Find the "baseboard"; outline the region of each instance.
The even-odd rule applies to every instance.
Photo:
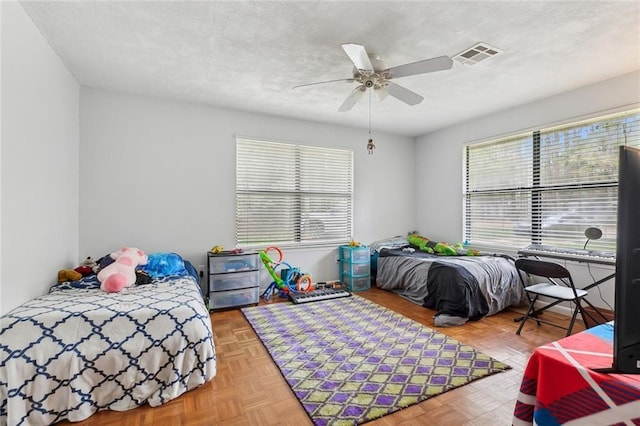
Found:
[[[607,319],[607,321],[612,321],[614,318],[614,312],[611,310],[598,307],[598,311],[600,311]],[[600,315],[592,308],[589,306],[582,308],[585,312],[591,315],[597,320],[601,321],[602,319]],[[586,323],[584,327],[589,328],[599,324],[594,322],[588,317],[590,316],[586,315]]]
[[[569,308],[560,304],[549,309],[549,312],[552,312],[569,317],[571,316],[572,310]],[[598,307],[598,309],[605,317],[607,321],[612,321],[614,318],[614,311],[604,308]],[[590,314],[596,319],[602,321],[602,318],[594,309],[587,305],[583,308],[586,312]],[[587,323],[585,324],[585,328],[590,328],[598,324],[593,322],[589,316],[586,316]],[[538,302],[535,307],[543,307],[546,303]],[[582,319],[579,314],[576,322],[583,323]]]

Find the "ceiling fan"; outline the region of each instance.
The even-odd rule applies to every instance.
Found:
[[[420,95],[391,81],[392,79],[449,69],[454,65],[452,59],[447,56],[442,56],[388,68],[387,69],[378,56],[368,54],[364,46],[353,43],[342,44],[343,49],[354,65],[353,78],[331,80],[299,85],[292,88],[337,82],[355,82],[359,84],[345,100],[338,110],[342,112],[351,110],[368,89],[372,89],[377,93],[380,100],[384,100],[388,94],[409,105],[419,104],[424,98]]]

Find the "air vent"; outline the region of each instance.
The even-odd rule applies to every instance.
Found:
[[[477,44],[469,48],[458,54],[453,57],[454,60],[465,65],[473,65],[486,59],[494,56],[502,51],[496,48],[485,43],[477,43]]]

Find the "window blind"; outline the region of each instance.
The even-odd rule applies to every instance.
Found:
[[[590,249],[615,250],[617,202],[618,150],[619,145],[640,146],[640,110],[634,110],[551,128],[545,128],[529,133],[479,144],[469,145],[464,148],[465,173],[464,192],[464,237],[467,242],[516,247],[520,247],[534,243],[559,247],[582,248],[586,241],[584,234],[586,228],[594,226],[603,230],[603,238],[589,243]]]
[[[236,143],[236,238],[238,246],[264,245],[273,244],[294,246],[342,243],[351,239],[352,233],[353,175],[353,151],[337,149],[237,138]]]

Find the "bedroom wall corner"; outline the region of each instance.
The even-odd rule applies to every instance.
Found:
[[[233,248],[235,244],[235,136],[262,138],[266,140],[351,149],[354,153],[354,238],[364,243],[404,233],[414,225],[415,170],[410,166],[415,152],[415,139],[403,136],[376,133],[376,154],[368,155],[366,149],[368,135],[366,130],[243,112],[82,87],[80,98],[80,248],[82,256],[100,257],[125,245],[136,245],[147,252],[177,251],[196,266],[206,264],[206,251],[214,245]],[[286,261],[310,273],[315,280],[338,279],[339,266],[336,262],[337,246],[299,249],[284,249]]]
[[[76,267],[78,262],[79,156],[79,85],[26,14],[18,1],[0,2],[1,14],[1,84],[2,88],[0,182],[1,227],[0,242],[1,263],[0,280],[0,314],[5,313],[24,302],[45,293],[56,280],[59,269]]]

